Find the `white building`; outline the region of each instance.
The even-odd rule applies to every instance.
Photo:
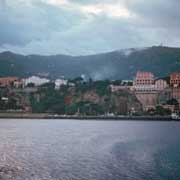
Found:
[[[168,83],[164,80],[162,79],[159,79],[155,80],[155,89],[159,91],[161,91],[167,88],[168,87]]]
[[[136,91],[147,91],[145,92],[150,91],[155,91],[156,89],[155,90],[155,85],[136,85],[132,87],[134,88],[133,89]]]
[[[117,85],[110,85],[111,92],[117,92],[121,90],[132,90],[132,86],[129,86],[125,85],[127,86]]]
[[[28,78],[23,80],[24,81],[24,85],[26,86],[31,83],[32,83],[36,86],[39,86],[44,84],[50,82],[50,80],[45,78],[41,78],[37,76],[32,76]]]
[[[55,89],[58,90],[62,87],[60,86],[64,86],[67,85],[68,81],[64,79],[56,79],[55,82]]]

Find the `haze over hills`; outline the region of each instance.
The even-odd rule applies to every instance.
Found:
[[[154,46],[149,48],[139,49],[129,49],[116,51],[100,54],[84,56],[78,56],[56,55],[51,56],[31,55],[26,56],[17,54],[10,52],[4,52],[0,53],[0,76],[14,76],[25,77],[33,75],[48,75],[52,78],[56,78],[62,76],[69,78],[80,76],[83,74],[87,76],[97,80],[102,79],[132,79],[135,74],[138,70],[146,71],[150,71],[154,73],[157,77],[166,76],[172,72],[180,72],[180,48],[174,48],[159,46]]]

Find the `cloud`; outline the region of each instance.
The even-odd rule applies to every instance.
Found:
[[[136,1],[132,3],[132,2],[127,3],[127,8],[138,16],[138,22],[137,22],[140,27],[139,30],[141,31],[145,30],[144,31],[150,34],[143,34],[143,38],[145,38],[144,36],[148,37],[153,39],[171,46],[180,46],[180,41],[179,37],[180,33],[180,20],[179,22],[180,14],[179,9],[180,5],[180,1],[176,0],[170,0],[172,1],[166,0],[156,0],[148,1],[140,0],[136,0]]]
[[[10,0],[0,0],[0,50],[11,50],[19,53],[28,54],[36,53],[41,54],[66,54],[77,55],[92,54],[102,52],[110,51],[123,48],[136,47],[141,47],[155,45],[162,43],[171,46],[180,46],[180,41],[179,37],[180,17],[179,8],[180,2],[177,0],[153,0],[149,1],[145,0],[18,0],[14,1]]]
[[[0,12],[0,33],[1,45],[5,44],[6,45],[26,45],[29,43],[37,41],[43,41],[48,39],[56,32],[62,33],[67,30],[72,26],[75,26],[78,21],[79,24],[80,17],[79,13],[65,11],[64,9],[60,9],[54,6],[49,5],[40,1],[38,2],[32,1],[28,1],[27,0],[25,4],[22,0],[18,0],[13,3],[10,1],[6,1],[6,10]]]
[[[123,17],[127,18],[131,16],[131,13],[127,10],[129,9],[127,9],[120,4],[114,4],[116,5],[108,4],[104,4],[98,3],[100,4],[92,5],[86,5],[81,7],[82,12],[96,15],[105,15],[111,17]]]

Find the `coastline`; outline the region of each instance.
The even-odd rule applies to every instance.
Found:
[[[124,116],[82,116],[78,115],[74,116],[66,115],[68,116],[62,115],[50,114],[40,113],[42,114],[26,113],[0,113],[0,119],[58,119],[81,120],[118,120],[134,120],[151,121],[180,121],[180,120],[176,119],[178,120],[172,119],[172,117],[170,116],[126,116],[128,115]]]

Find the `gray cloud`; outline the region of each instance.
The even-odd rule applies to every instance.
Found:
[[[55,1],[41,0],[18,0],[14,1],[8,0],[0,0],[0,50],[11,50],[19,53],[28,54],[34,53],[43,54],[66,54],[77,55],[90,54],[109,51],[117,49],[133,47],[140,47],[156,45],[162,43],[171,46],[180,46],[180,28],[180,20],[179,22],[180,15],[179,11],[180,3],[178,0],[150,0],[152,1],[143,0],[66,0],[64,4],[56,4]]]
[[[137,29],[144,32],[143,35],[143,39],[145,39],[148,35],[151,39],[155,39],[158,41],[170,46],[180,46],[180,41],[179,37],[180,33],[180,23],[179,18],[180,20],[180,14],[179,10],[180,6],[180,1],[176,0],[170,0],[172,1],[166,0],[153,0],[149,1],[138,1],[135,3],[130,2],[126,4],[128,9],[133,12],[139,17],[138,20],[137,25],[141,26]]]
[[[75,26],[76,23],[80,18],[77,12],[68,12],[53,6],[40,2],[33,2],[29,5],[30,4],[20,4],[20,2],[16,4],[7,3],[6,8],[4,5],[4,11],[0,12],[0,40],[1,45],[6,44],[15,45],[13,44],[20,45],[25,45],[33,41],[39,41],[44,40],[50,38],[53,33],[57,32],[61,33],[67,30],[72,26]],[[0,2],[4,4],[2,0]]]

